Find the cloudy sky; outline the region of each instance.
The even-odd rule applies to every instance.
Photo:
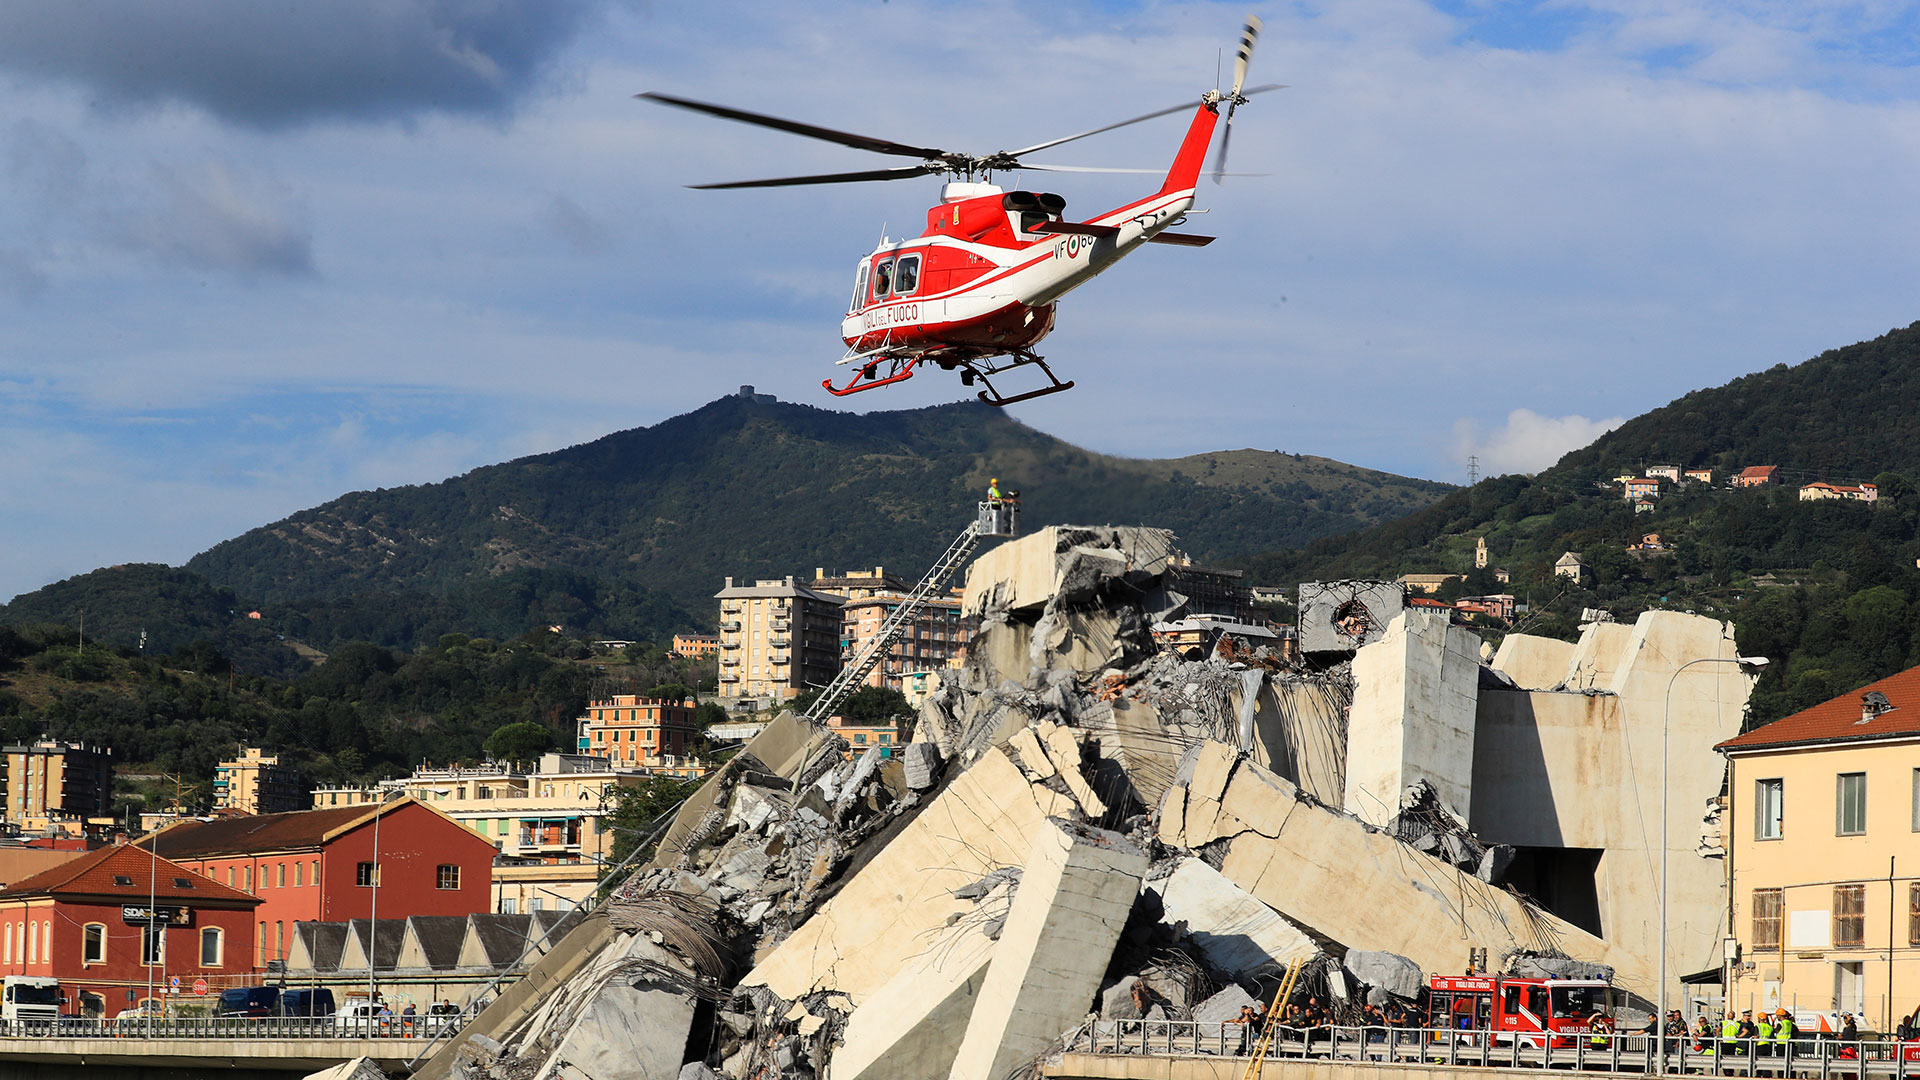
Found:
[[[218,540],[353,489],[422,482],[667,418],[748,383],[795,402],[894,409],[960,398],[936,372],[843,404],[824,394],[854,261],[883,234],[916,232],[938,181],[741,192],[688,192],[682,183],[869,167],[883,158],[633,101],[651,88],[912,142],[977,151],[1028,144],[1190,98],[1209,87],[1247,4],[827,0],[781,5],[383,0],[320,5],[262,0],[0,1],[0,599],[116,561],[180,561]],[[1257,6],[1268,22],[1253,78],[1289,84],[1240,113],[1233,167],[1258,173],[1203,192],[1210,249],[1147,248],[1065,302],[1045,354],[1079,389],[1015,409],[1030,424],[1100,451],[1152,457],[1245,446],[1314,453],[1403,473],[1460,481],[1471,452],[1487,471],[1535,470],[1617,422],[1692,389],[1875,335],[1912,320],[1920,247],[1920,19],[1911,3],[1651,0],[1305,2]],[[1047,161],[1162,168],[1183,128],[1171,117],[1054,150]],[[1148,177],[1026,174],[1087,216],[1141,194]]]

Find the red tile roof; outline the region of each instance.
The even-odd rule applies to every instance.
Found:
[[[319,849],[326,841],[374,818],[375,808],[371,803],[347,807],[206,820],[186,819],[137,842],[144,848],[154,843],[162,857],[189,858]],[[415,800],[404,798],[385,804],[387,814]]]
[[[1761,479],[1769,477],[1777,470],[1777,466],[1765,465],[1767,466],[1751,466],[1745,468],[1737,475],[1741,478],[1748,478]]]
[[[211,904],[226,907],[259,904],[259,898],[215,882],[163,858],[156,859],[149,851],[128,844],[102,848],[21,880],[0,891],[0,900],[47,896],[66,897],[102,897],[131,904],[144,904],[149,897],[174,905]]]
[[[1718,744],[1716,750],[1742,751],[1920,736],[1920,667],[1914,667]],[[1893,709],[1861,724],[1863,695],[1876,690],[1886,696]]]

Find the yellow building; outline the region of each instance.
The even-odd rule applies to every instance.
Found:
[[[726,587],[715,595],[719,603],[720,658],[718,676],[721,696],[735,702],[763,702],[776,705],[809,688],[829,684],[840,668],[843,597],[799,585],[791,575],[783,579],[760,580],[751,585],[736,586],[732,577],[726,578]]]
[[[39,831],[57,823],[74,823],[111,812],[112,784],[112,749],[99,749],[53,741],[42,741],[29,745],[17,745],[5,747],[4,797],[5,821],[24,830]]]
[[[1863,1030],[1888,1031],[1920,1001],[1920,670],[1914,668],[1718,744],[1729,763],[1729,803],[1721,821],[1727,847],[1733,936],[1740,948],[1731,963],[1733,1008],[1790,1008],[1853,1012]]]
[[[236,760],[219,762],[213,787],[215,809],[231,809],[255,815],[296,811],[307,808],[307,793],[296,770],[280,764],[277,756],[266,756],[260,748],[246,747]]]

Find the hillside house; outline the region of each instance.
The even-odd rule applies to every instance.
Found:
[[[1762,487],[1770,484],[1777,483],[1778,467],[1769,465],[1747,467],[1730,479],[1730,486],[1745,488]]]
[[[1645,469],[1643,475],[1647,478],[1664,479],[1677,484],[1681,478],[1681,470],[1679,466],[1667,464],[1649,466]]]
[[[1645,499],[1635,500],[1634,507],[1635,514],[1641,514],[1652,513],[1656,509],[1655,505],[1652,501]]]
[[[1659,479],[1651,477],[1627,478],[1623,485],[1625,498],[1629,501],[1634,501],[1657,498],[1659,494]]]
[[[1663,552],[1669,549],[1659,533],[1644,534],[1640,543],[1628,547],[1628,552]]]
[[[1515,614],[1516,598],[1510,594],[1494,594],[1490,595],[1461,598],[1454,606],[1455,610],[1464,613],[1480,614],[1497,618],[1511,622]]]
[[[1799,490],[1799,501],[1814,501],[1834,499],[1860,501],[1871,504],[1877,502],[1878,495],[1876,485],[1867,482],[1857,485],[1837,485],[1824,482],[1815,482],[1802,486]]]
[[[1449,581],[1464,580],[1464,575],[1448,573],[1428,573],[1424,574],[1404,574],[1398,580],[1408,593],[1418,593],[1431,596]]]
[[[1710,467],[1690,468],[1683,471],[1684,479],[1690,482],[1699,482],[1711,485],[1714,479],[1714,470]]]
[[[1587,572],[1584,562],[1577,553],[1569,551],[1563,554],[1555,563],[1554,572],[1557,576],[1563,576],[1577,583],[1582,582],[1586,576]]]

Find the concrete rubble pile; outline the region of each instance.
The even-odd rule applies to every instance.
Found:
[[[1274,653],[1232,645],[1200,658],[1157,648],[1149,627],[1184,610],[1168,570],[1182,562],[1169,532],[1147,527],[1052,527],[986,553],[969,570],[963,613],[980,620],[966,659],[925,702],[911,743],[889,760],[783,714],[680,808],[653,861],[428,1065],[425,1078],[615,1080],[671,1077],[996,1080],[1057,1052],[1075,1031],[1159,1019],[1233,1022],[1243,1005],[1268,1002],[1291,963],[1303,964],[1300,985],[1346,1017],[1368,1000],[1417,999],[1425,971],[1457,971],[1472,948],[1554,971],[1644,970],[1640,957],[1545,910],[1504,883],[1516,850],[1469,830],[1476,702],[1482,674],[1477,638],[1411,607],[1380,620],[1381,590],[1349,585],[1325,605],[1368,641],[1318,666],[1288,667]]]

